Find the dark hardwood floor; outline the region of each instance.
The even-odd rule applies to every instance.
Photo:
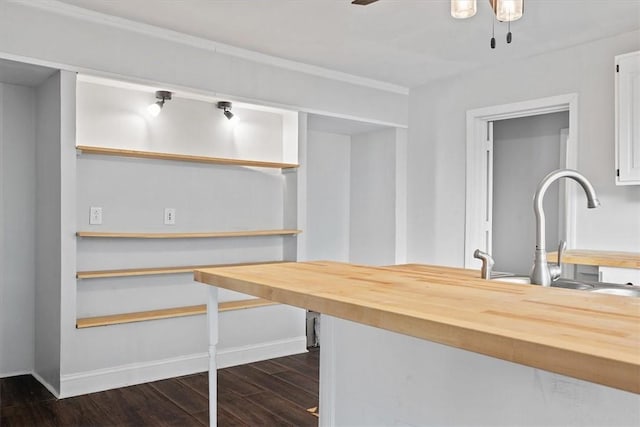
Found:
[[[197,426],[208,425],[208,376],[203,373],[58,400],[30,375],[0,379],[0,427],[20,426]],[[319,353],[318,349],[311,349],[308,353],[219,370],[218,375],[218,426],[317,426],[319,418],[308,410],[318,407]]]

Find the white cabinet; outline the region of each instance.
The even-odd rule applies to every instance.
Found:
[[[616,185],[640,185],[640,51],[615,56],[616,74],[615,82],[616,136],[616,151],[615,155],[616,169]]]

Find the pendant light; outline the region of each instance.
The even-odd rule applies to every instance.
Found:
[[[451,0],[451,16],[457,19],[462,19],[469,18],[475,15],[477,10],[477,4],[476,0]]]
[[[492,2],[492,6],[495,14],[498,21],[505,22],[509,22],[514,21],[519,19],[523,16],[524,8],[524,0],[496,0]]]
[[[508,23],[508,31],[506,37],[507,44],[511,43],[513,38],[510,22],[520,19],[523,15],[524,9],[524,0],[488,0],[494,13],[492,16],[492,36],[490,40],[490,45],[491,49],[495,49],[496,45],[495,32],[495,20]],[[451,0],[451,14],[453,18],[460,19],[470,18],[475,15],[477,10],[476,0]]]

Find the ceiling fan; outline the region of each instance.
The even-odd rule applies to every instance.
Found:
[[[514,21],[522,17],[524,5],[524,0],[488,0],[499,22],[509,22]],[[475,15],[476,11],[476,4],[477,0],[451,0],[451,13],[454,18],[463,19]],[[366,6],[379,0],[353,0],[351,4]]]
[[[498,22],[507,22],[509,27],[506,39],[508,44],[512,42],[511,22],[521,18],[524,11],[524,0],[488,0]],[[477,6],[477,0],[451,0],[451,16],[457,19],[464,19],[472,17],[476,14]],[[379,0],[352,0],[351,4],[366,6]],[[494,20],[492,23],[492,36],[490,41],[490,45],[493,50],[496,46],[495,35]]]

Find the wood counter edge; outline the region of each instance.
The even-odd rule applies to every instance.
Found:
[[[315,311],[346,320],[469,351],[511,362],[635,393],[640,395],[640,362],[635,363],[623,360],[618,360],[602,356],[514,337],[509,337],[489,332],[444,322],[422,319],[378,308],[367,307],[343,301],[333,301],[321,296],[298,291],[274,289],[270,286],[219,275],[211,270],[195,270],[194,280],[206,284],[236,291],[284,304]]]

